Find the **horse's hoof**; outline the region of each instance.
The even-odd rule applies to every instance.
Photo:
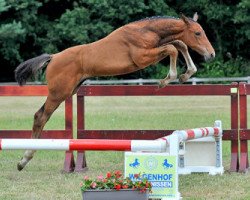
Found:
[[[188,80],[185,74],[181,74],[179,78],[179,81],[181,84],[187,81]]]
[[[18,172],[19,171],[20,171],[24,168],[20,163],[20,161],[17,165]]]
[[[162,80],[159,82],[158,89],[162,89],[162,88],[166,87],[167,84]]]

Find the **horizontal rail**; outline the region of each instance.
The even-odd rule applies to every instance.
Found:
[[[61,138],[70,139],[72,138],[72,130],[44,130],[41,135],[41,138],[44,139],[50,138],[59,139]],[[0,137],[3,138],[31,138],[32,134],[32,131],[30,130],[0,130]]]
[[[196,95],[194,96],[201,95],[207,96],[210,95],[237,95],[237,88],[233,85],[195,85],[197,86],[189,85],[169,85],[164,88],[159,89],[158,86],[152,86],[148,85],[140,86],[135,85],[131,86],[123,86],[115,85],[117,86],[107,85],[103,85],[101,86],[81,86],[76,96],[142,96],[146,95],[151,96],[151,95],[158,96],[162,96],[166,95],[171,96]]]
[[[147,84],[159,84],[160,80],[158,79],[138,79],[120,80],[93,80],[89,79],[91,80],[87,80],[82,84],[87,85],[108,85],[127,84],[136,84],[140,85]],[[188,83],[192,83],[192,85],[196,85],[198,83],[218,82],[245,82],[250,83],[250,76],[246,77],[223,77],[207,78],[203,78],[193,77],[187,80],[186,82]],[[179,80],[177,79],[172,81],[170,82],[172,83],[179,83]]]
[[[48,90],[47,86],[43,85],[39,85],[25,86],[19,87],[21,86],[15,85],[7,85],[9,86],[4,85],[0,85],[0,96],[47,96],[48,94]]]
[[[250,129],[240,129],[239,131],[240,135],[239,133],[240,137],[240,140],[250,140]]]
[[[135,139],[152,140],[169,135],[175,130],[90,130],[78,129],[78,139],[97,139],[95,138],[102,139],[120,139],[118,140],[127,139],[131,140]]]
[[[102,139],[120,139],[118,140],[127,139],[131,140],[134,139],[141,139],[152,140],[166,136],[167,136],[174,132],[174,130],[90,130],[78,129],[78,139],[97,139],[95,138]],[[232,130],[223,130],[223,135],[222,139],[225,140],[238,140],[238,132],[237,128]]]

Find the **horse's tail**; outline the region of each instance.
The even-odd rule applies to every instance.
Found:
[[[36,57],[28,60],[20,64],[19,65],[15,70],[15,78],[19,85],[23,85],[26,83],[27,79],[36,74],[38,70],[42,69],[42,68],[46,67],[46,63],[47,63],[51,60],[52,56],[52,55],[47,54],[43,54],[41,55]]]

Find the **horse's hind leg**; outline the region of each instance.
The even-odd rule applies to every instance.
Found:
[[[159,86],[161,88],[165,87],[168,83],[176,79],[177,75],[176,62],[177,62],[178,52],[176,48],[172,45],[166,45],[162,47],[162,54],[161,54],[163,57],[164,58],[169,55],[170,57],[170,69],[168,74],[165,78],[160,81]]]
[[[60,104],[62,101],[57,100],[53,100],[49,95],[44,105],[35,113],[34,118],[33,129],[32,134],[32,138],[40,138],[42,130],[46,123],[49,119],[52,114]],[[26,150],[23,157],[19,163],[17,164],[17,168],[19,171],[23,169],[28,162],[32,159],[34,154],[37,151],[33,150]]]

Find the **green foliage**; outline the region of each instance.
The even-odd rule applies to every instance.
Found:
[[[218,58],[212,61],[207,63],[203,63],[203,67],[204,66],[199,72],[198,70],[197,76],[202,77],[240,77],[244,75],[246,71],[249,72],[248,67],[249,69],[249,63],[245,61],[244,60],[242,57],[239,56],[235,59],[230,59],[226,61],[222,62],[222,59]]]
[[[237,26],[238,27],[236,31],[237,40],[236,47],[237,45],[237,50],[243,57],[248,58],[248,64],[250,64],[249,61],[249,57],[250,41],[249,43],[250,37],[250,14],[249,16],[250,10],[250,1],[248,0],[243,0],[237,5],[237,9],[234,18],[234,22]]]
[[[133,0],[129,1],[117,0],[70,0],[64,1],[52,0],[34,1],[22,0],[17,1],[9,0],[0,0],[0,62],[4,64],[0,66],[0,71],[10,67],[13,71],[19,62],[46,52],[49,53],[55,53],[72,46],[92,42],[101,39],[117,28],[128,23],[146,17],[158,15],[177,16],[181,12],[191,17],[197,11],[199,15],[199,22],[205,30],[209,39],[216,50],[217,59],[213,63],[202,64],[202,62],[194,56],[194,60],[200,71],[199,76],[206,75],[210,77],[215,73],[206,73],[210,69],[223,69],[228,72],[218,72],[216,74],[235,75],[240,75],[244,76],[249,75],[248,64],[249,64],[250,32],[250,5],[249,0],[226,1],[198,0],[195,1],[191,0],[184,1],[160,0],[149,1],[145,0]],[[121,78],[163,78],[168,72],[168,62],[164,62],[165,68],[162,63],[132,74],[120,77]],[[229,61],[226,55],[229,53],[232,55]]]
[[[23,41],[24,39],[23,34],[25,34],[25,29],[23,28],[21,23],[19,22],[17,23],[14,19],[14,21],[9,23],[3,24],[0,27],[0,39],[1,45],[0,52],[3,56],[4,59],[11,61],[13,58],[19,61],[21,60],[21,58],[19,52],[19,46],[20,48],[19,42]]]
[[[7,11],[8,10],[10,6],[8,6],[6,5],[6,1],[4,0],[0,0],[0,12]]]
[[[42,4],[38,2],[29,1],[21,0],[23,1],[0,0],[0,15],[1,19],[0,26],[0,51],[1,57],[9,62],[11,66],[16,64],[22,60],[21,49],[21,45],[27,41],[28,36],[32,36],[35,37],[35,30],[33,25],[36,21],[37,10]]]
[[[250,40],[250,14],[249,16],[250,10],[250,1],[248,0],[242,0],[237,6],[237,10],[235,14],[234,21],[237,24],[241,24],[241,26],[238,32],[240,34],[244,36],[249,40]]]

